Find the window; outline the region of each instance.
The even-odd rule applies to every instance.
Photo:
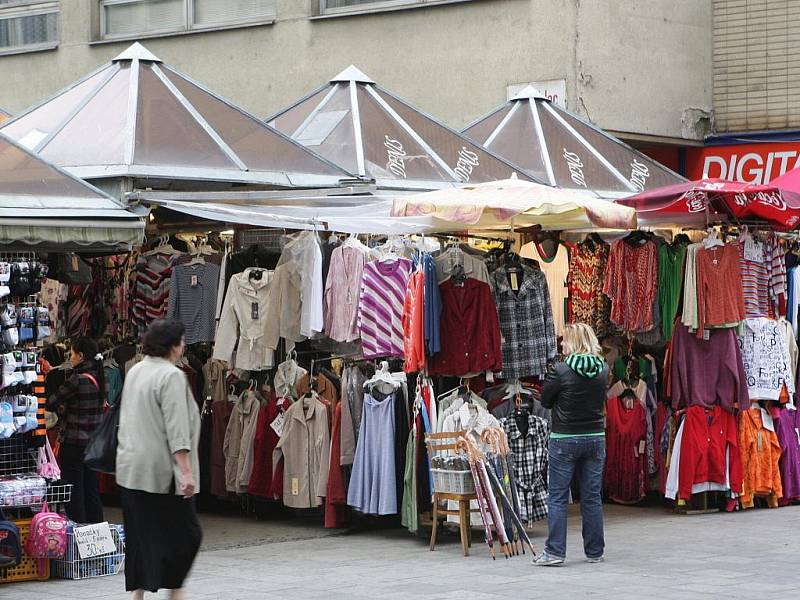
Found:
[[[58,44],[58,30],[59,2],[55,0],[0,0],[0,54],[23,52],[55,48]]]
[[[144,35],[155,35],[206,30],[270,22],[274,20],[276,12],[275,8],[276,0],[100,0],[100,16],[101,38],[106,39],[126,38]]]
[[[441,4],[468,0],[319,0],[319,13],[323,15],[338,14],[358,13],[371,11],[388,10],[395,8],[405,8],[417,6]]]

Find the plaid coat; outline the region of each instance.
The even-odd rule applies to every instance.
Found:
[[[515,477],[519,491],[521,511],[520,517],[522,521],[529,524],[547,517],[547,483],[549,426],[546,420],[531,414],[527,416],[528,422],[527,433],[523,435],[517,424],[516,419],[513,414],[501,421],[502,426],[507,435]]]
[[[524,264],[519,291],[511,290],[505,268],[498,269],[491,275],[492,289],[496,300],[502,339],[503,378],[516,379],[529,376],[540,376],[545,374],[548,362],[556,357],[557,347],[553,316],[548,288],[544,273]]]

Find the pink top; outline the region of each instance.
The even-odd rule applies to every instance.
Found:
[[[366,251],[358,247],[352,246],[340,246],[333,250],[330,266],[326,282],[324,299],[325,305],[325,315],[324,320],[325,330],[330,338],[338,342],[351,342],[359,339],[359,333],[357,321],[359,297],[360,293],[364,266],[366,262]]]
[[[359,306],[359,323],[364,358],[391,357],[404,357],[404,340],[402,319],[405,298],[412,269],[412,261],[402,258],[386,261],[375,261],[367,264],[364,268]]]

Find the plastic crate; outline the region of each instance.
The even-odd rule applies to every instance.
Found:
[[[54,578],[76,580],[118,575],[124,567],[125,553],[124,531],[121,525],[109,524],[110,529],[116,548],[114,552],[96,557],[85,559],[79,557],[77,545],[74,541],[72,528],[68,529],[67,550],[64,559],[51,560],[51,573]]]
[[[0,570],[0,583],[8,583],[28,581],[44,581],[50,578],[51,571],[49,561],[41,561],[41,573],[40,570],[40,561],[30,558],[25,555],[23,550],[23,556],[22,561],[19,565],[5,570],[5,575]],[[20,539],[23,549],[28,537],[30,530],[31,519],[14,520],[20,532]]]
[[[443,493],[464,494],[475,494],[475,487],[471,470],[460,470],[430,469],[433,476],[433,484],[435,492]]]

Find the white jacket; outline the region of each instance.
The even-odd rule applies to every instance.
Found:
[[[226,361],[231,368],[255,371],[265,370],[273,367],[274,363],[273,351],[267,343],[266,334],[270,317],[268,307],[273,277],[273,272],[264,269],[248,268],[244,272],[234,275],[231,279],[225,299],[216,335],[213,358]],[[254,271],[262,271],[262,280],[251,279],[250,274]],[[238,347],[234,358],[234,350],[238,339]]]

